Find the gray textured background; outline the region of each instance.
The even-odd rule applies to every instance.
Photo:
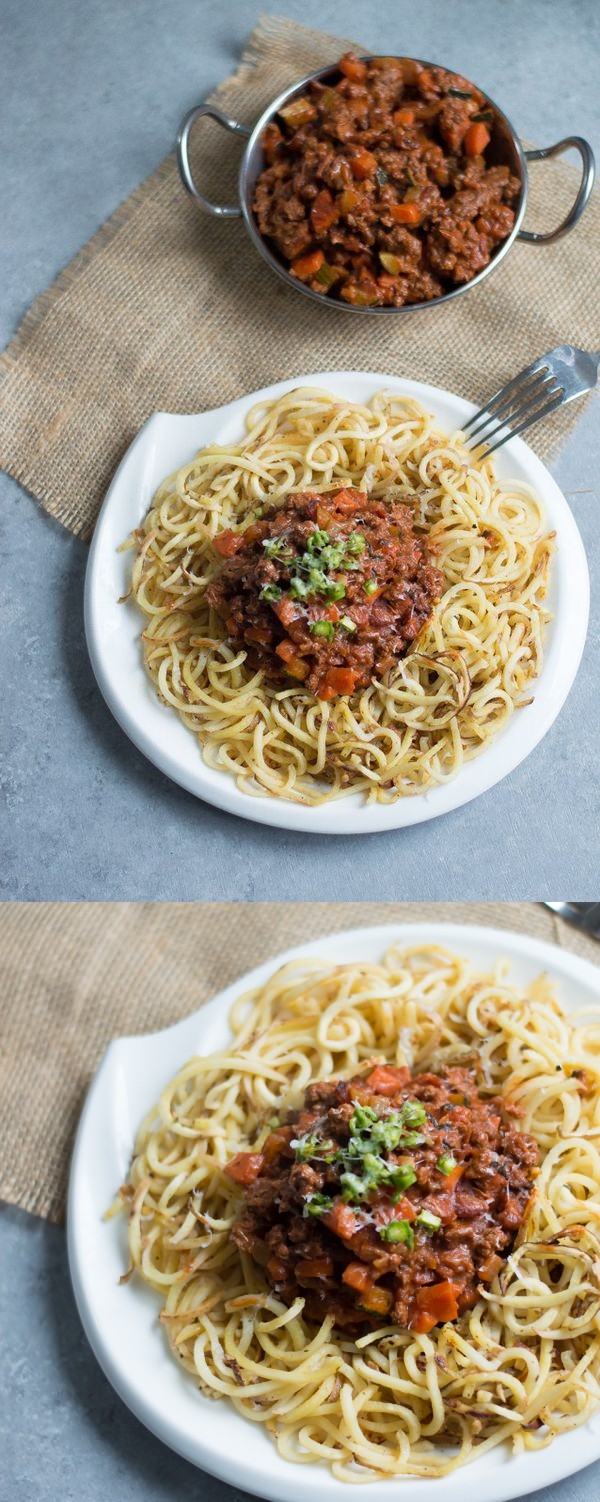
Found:
[[[93,681],[82,633],[82,588],[87,548],[45,515],[7,476],[0,476],[2,543],[8,582],[2,608],[1,649],[6,661],[4,783],[9,811],[2,851],[0,892],[10,899],[319,899],[336,898],[493,899],[595,896],[595,852],[587,835],[597,807],[593,790],[599,751],[597,590],[585,661],[567,704],[547,739],[509,779],[465,809],[411,830],[350,840],[309,838],[244,822],[210,808],[171,784],[136,751],[113,721]],[[0,0],[0,107],[4,148],[0,165],[2,217],[0,342],[6,342],[29,305],[117,205],[170,150],[180,116],[231,70],[260,9],[257,0],[133,0],[95,0],[87,5],[61,0]],[[366,47],[414,51],[465,70],[502,102],[522,134],[543,144],[575,129],[600,143],[597,79],[599,13],[593,0],[425,0],[416,8],[402,0],[367,6],[354,0],[282,0],[279,9],[300,20],[362,37]],[[554,470],[570,498],[586,544],[594,581],[600,573],[597,479],[600,452],[596,407],[585,414]]]

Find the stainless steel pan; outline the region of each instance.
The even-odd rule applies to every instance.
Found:
[[[509,119],[486,94],[485,99],[493,114],[492,138],[486,156],[489,164],[506,164],[521,183],[514,228],[487,265],[470,281],[429,302],[393,307],[357,307],[314,291],[290,273],[259,232],[252,209],[256,180],[265,165],[262,146],[264,128],[292,98],[303,93],[311,82],[335,83],[340,68],[334,63],[291,85],[268,106],[252,130],[207,103],[196,106],[184,117],[177,140],[178,165],[184,186],[206,213],[221,218],[243,218],[255,247],[274,272],[295,291],[329,307],[355,314],[377,316],[407,315],[418,309],[437,307],[467,293],[498,267],[517,238],[538,245],[551,243],[570,231],[580,218],[591,192],[595,174],[594,156],[588,141],[578,136],[569,136],[548,147],[525,151]],[[247,140],[240,164],[238,185],[239,205],[220,205],[209,201],[195,182],[189,158],[190,135],[196,121],[208,115],[225,129]],[[528,162],[544,160],[564,152],[573,147],[582,159],[582,178],[578,193],[568,214],[553,231],[538,233],[521,229],[526,210],[528,187]],[[435,66],[422,60],[413,60],[427,68]]]

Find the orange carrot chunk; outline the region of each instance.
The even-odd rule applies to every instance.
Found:
[[[396,204],[390,205],[389,208],[390,215],[395,223],[414,226],[419,224],[421,220],[421,209],[418,203],[414,202],[403,202]]]
[[[444,1281],[439,1283],[421,1288],[417,1293],[416,1302],[419,1310],[433,1319],[434,1323],[452,1321],[458,1317],[457,1290],[454,1284],[449,1281]]]
[[[490,140],[490,133],[483,122],[476,122],[469,127],[465,135],[463,143],[465,154],[472,157],[483,154]]]
[[[245,1186],[252,1184],[259,1177],[265,1162],[264,1153],[250,1153],[240,1152],[226,1164],[224,1170],[228,1177],[235,1182]]]
[[[377,1065],[365,1080],[366,1085],[375,1093],[391,1096],[397,1092],[402,1087],[406,1080],[406,1071],[402,1069],[397,1069],[392,1066],[384,1065]]]
[[[291,272],[300,279],[309,279],[317,273],[323,264],[325,259],[324,254],[321,250],[317,250],[295,260],[291,264]]]
[[[362,81],[366,78],[367,72],[366,64],[352,54],[348,54],[342,58],[339,65],[340,69],[344,76],[353,81],[358,82]]]
[[[354,176],[359,180],[363,180],[374,175],[377,168],[377,159],[372,153],[362,148],[352,156],[350,160],[350,165]]]
[[[295,1271],[298,1275],[313,1278],[330,1276],[333,1272],[334,1268],[333,1258],[328,1257],[313,1259],[301,1259],[297,1262]]]

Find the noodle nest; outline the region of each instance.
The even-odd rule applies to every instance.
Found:
[[[143,524],[130,541],[136,550],[129,593],[146,617],[142,638],[145,664],[160,697],[198,737],[206,764],[233,776],[244,792],[314,805],[358,791],[370,801],[392,802],[449,780],[498,733],[515,709],[529,702],[527,687],[540,673],[552,544],[535,491],[522,482],[497,482],[491,461],[474,462],[460,435],[446,435],[417,401],[380,391],[367,406],[343,402],[316,388],[304,388],[254,406],[246,417],[246,435],[238,445],[209,445],[161,484]],[[265,503],[282,500],[292,491],[335,489],[346,486],[364,489],[375,498],[394,490],[413,511],[415,530],[427,536],[445,583],[443,595],[412,649],[395,667],[351,696],[321,702],[296,683],[283,689],[268,683],[224,637],[224,624],[205,602],[206,589],[222,566],[211,542],[223,528],[245,528]]]
[[[191,1060],[167,1087],[139,1131],[131,1173],[112,1210],[128,1205],[131,1265],[163,1300],[161,1320],[174,1353],[208,1398],[225,1398],[248,1420],[264,1425],[287,1460],[326,1463],[340,1480],[358,1482],[404,1475],[440,1477],[508,1440],[516,1453],[545,1447],[557,1436],[586,1422],[600,1399],[600,1011],[564,1015],[545,976],[523,993],[508,986],[503,965],[483,977],[447,949],[393,946],[382,962],[335,966],[316,960],[294,961],[278,971],[264,987],[238,999],[231,1014],[232,1042],[224,1052]],[[541,1164],[531,1200],[511,1254],[471,1311],[424,1336],[389,1323],[354,1340],[326,1318],[319,1328],[304,1320],[302,1296],[287,1308],[229,1236],[242,1204],[242,1191],[222,1170],[232,1154],[249,1147],[260,1150],[272,1114],[298,1106],[311,1081],[350,1077],[373,1059],[409,1066],[414,1073],[439,1067],[475,1050],[478,1054],[477,1077],[481,1096],[506,1095],[522,1109],[519,1125],[539,1142]]]

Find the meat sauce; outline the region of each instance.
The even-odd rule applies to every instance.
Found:
[[[229,640],[237,648],[245,648],[251,666],[263,670],[268,680],[283,687],[289,677],[303,683],[310,692],[325,700],[363,688],[397,662],[417,638],[443,588],[443,576],[431,563],[427,541],[414,533],[412,511],[391,493],[387,499],[373,499],[353,488],[319,494],[297,492],[241,532],[225,531],[217,535],[214,545],[224,561],[221,572],[206,591],[206,600],[225,622]]]
[[[393,306],[430,301],[477,276],[512,230],[521,183],[506,166],[486,160],[493,132],[493,113],[483,94],[465,79],[440,67],[426,67],[409,59],[373,58],[365,62],[349,54],[339,64],[339,82],[311,82],[303,96],[291,99],[266,128],[262,142],[266,164],[257,181],[253,206],[259,230],[293,274],[315,291],[358,307]]]
[[[511,1249],[530,1198],[538,1160],[537,1142],[513,1123],[519,1109],[504,1099],[481,1099],[473,1070],[463,1064],[411,1077],[409,1069],[377,1065],[367,1077],[315,1083],[306,1090],[303,1108],[270,1132],[260,1152],[237,1154],[224,1171],[245,1189],[245,1202],[231,1234],[236,1244],[262,1268],[267,1280],[287,1304],[302,1295],[309,1320],[333,1315],[337,1325],[355,1332],[389,1321],[422,1334],[472,1308],[478,1298],[478,1283],[490,1284]]]

